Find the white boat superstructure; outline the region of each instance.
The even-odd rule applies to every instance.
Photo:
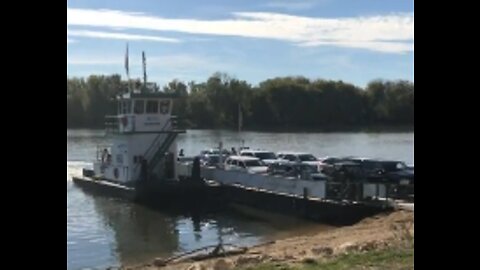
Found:
[[[145,92],[135,93],[122,94],[118,98],[117,114],[113,116],[107,116],[107,134],[111,136],[111,147],[99,147],[97,155],[97,159],[94,163],[94,177],[127,185],[131,185],[148,177],[163,179],[178,179],[174,164],[177,158],[176,136],[183,131],[176,130],[175,123],[175,117],[171,116],[175,96],[161,92]]]

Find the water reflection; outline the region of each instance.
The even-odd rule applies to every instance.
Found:
[[[105,225],[111,228],[116,246],[115,250],[120,264],[133,264],[145,261],[153,258],[157,256],[166,256],[179,249],[179,232],[177,228],[178,217],[172,217],[142,206],[115,199],[97,197],[93,200],[95,209],[101,216]]]
[[[115,254],[118,259],[118,264],[129,265],[150,261],[157,257],[168,257],[174,254],[220,243],[233,243],[246,246],[255,244],[265,240],[264,236],[275,234],[275,230],[267,222],[238,216],[232,213],[207,211],[190,213],[167,213],[139,205],[116,199],[92,196],[95,211],[99,214],[105,226],[111,229],[115,246]]]

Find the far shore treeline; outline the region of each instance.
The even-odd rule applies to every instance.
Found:
[[[174,80],[160,90],[169,93],[176,93],[179,97],[175,102],[174,112],[179,118],[184,128],[211,128],[236,129],[241,117],[244,130],[350,130],[380,127],[385,128],[404,128],[413,130],[414,120],[414,84],[409,81],[392,81],[376,80],[369,83],[364,89],[343,81],[313,80],[302,77],[289,77],[269,79],[254,86],[245,81],[233,78],[223,73],[216,73],[204,82],[185,82]],[[105,116],[113,114],[116,106],[113,99],[117,94],[128,91],[128,83],[121,80],[120,74],[110,76],[91,76],[87,78],[67,78],[67,128],[103,128]],[[133,83],[139,85],[140,80]]]

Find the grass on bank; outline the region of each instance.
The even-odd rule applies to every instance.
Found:
[[[335,270],[358,269],[414,269],[414,247],[409,248],[394,248],[383,250],[371,251],[363,253],[355,253],[345,254],[327,261],[318,261],[311,259],[304,260],[302,264],[292,266],[280,263],[278,264],[273,263],[263,264],[243,269],[248,270],[314,270],[318,269]]]

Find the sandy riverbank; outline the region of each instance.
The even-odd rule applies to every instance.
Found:
[[[381,214],[364,220],[354,225],[326,231],[313,235],[294,237],[282,240],[263,246],[249,249],[245,254],[196,262],[189,262],[173,263],[162,267],[156,266],[160,260],[143,265],[126,267],[121,269],[144,270],[178,270],[182,269],[196,270],[206,269],[225,270],[239,267],[241,268],[262,263],[279,263],[293,265],[310,260],[330,260],[346,253],[364,252],[374,250],[381,250],[402,245],[406,242],[412,242],[414,233],[414,213],[410,211],[400,210],[391,213]]]

